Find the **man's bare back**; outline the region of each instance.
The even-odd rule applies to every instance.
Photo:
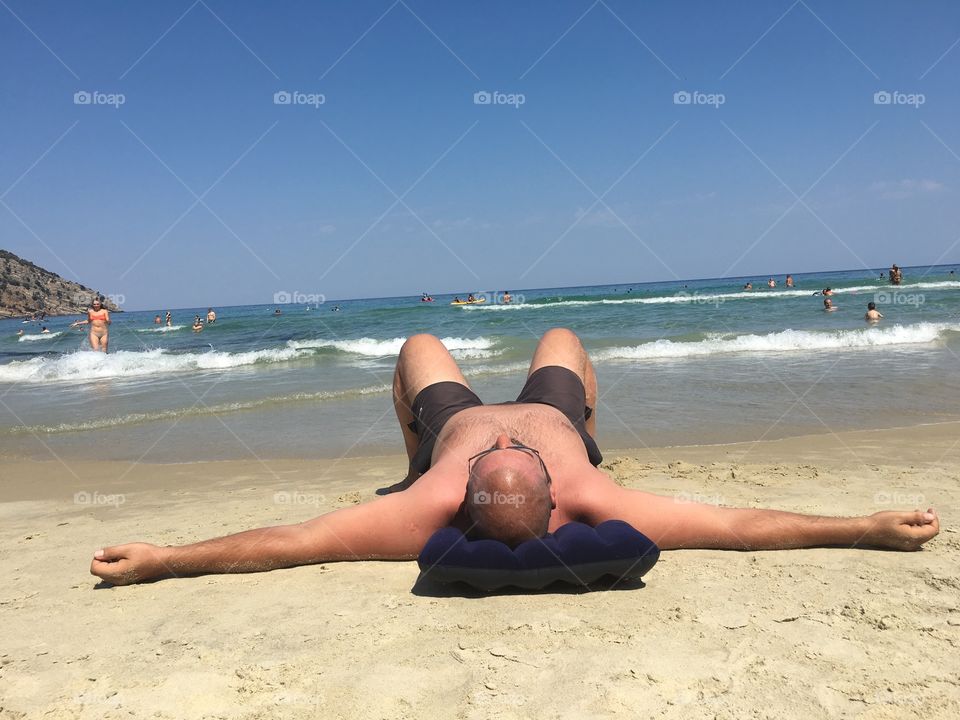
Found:
[[[812,516],[772,510],[721,507],[687,502],[619,486],[595,467],[600,458],[594,440],[596,384],[592,366],[574,333],[556,328],[543,336],[531,364],[527,385],[545,368],[560,368],[579,379],[581,410],[574,412],[566,400],[558,399],[565,412],[544,403],[521,402],[501,405],[481,405],[439,339],[422,335],[408,339],[400,353],[394,385],[394,401],[410,464],[405,489],[357,506],[341,509],[300,524],[263,528],[180,547],[160,547],[140,542],[98,550],[91,564],[91,573],[113,584],[126,584],[163,577],[203,573],[254,572],[311,563],[365,559],[414,559],[434,532],[451,524],[497,537],[498,528],[518,540],[517,529],[536,530],[534,537],[574,520],[594,525],[609,519],[625,520],[665,549],[698,548],[753,550],[830,546],[916,550],[940,532],[935,511],[882,512],[855,518]],[[511,507],[500,517],[486,515],[492,506],[478,505],[475,490],[484,481],[522,489],[531,502],[520,505],[519,522],[509,526]],[[478,404],[438,415],[443,424],[431,424],[419,403],[422,391],[444,387]],[[535,524],[536,507],[546,512],[542,525]]]

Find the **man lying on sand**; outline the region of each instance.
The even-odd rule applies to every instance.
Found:
[[[694,503],[620,487],[597,468],[602,458],[595,441],[597,387],[593,366],[575,333],[553,328],[540,339],[529,370],[527,381],[516,402],[485,406],[471,390],[451,355],[437,338],[426,334],[409,338],[400,352],[392,392],[410,463],[408,477],[371,502],[331,512],[304,523],[258,529],[184,546],[161,547],[139,542],[97,550],[90,572],[117,586],[164,577],[206,573],[253,572],[306,564],[346,560],[415,559],[434,531],[452,524],[470,535],[498,539],[512,545],[541,536],[572,520],[594,525],[613,518],[626,521],[665,549],[696,548],[755,550],[819,546],[864,547],[915,550],[939,533],[939,520],[934,510],[907,512],[888,511],[857,518],[818,517],[771,510],[726,508]]]

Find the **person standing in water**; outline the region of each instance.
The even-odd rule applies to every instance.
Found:
[[[889,282],[894,285],[900,285],[902,281],[902,272],[900,268],[895,264],[893,264],[889,273]]]
[[[789,288],[793,288],[794,286],[794,281],[793,276],[788,274],[785,279],[785,286]]]
[[[70,327],[76,327],[80,325],[89,325],[89,333],[88,338],[92,350],[108,353],[109,327],[111,322],[109,311],[103,306],[101,296],[97,295],[93,297],[90,307],[87,311],[87,319],[74,322]]]
[[[212,308],[208,308],[206,316],[206,321],[208,324],[216,322],[216,313]]]
[[[865,315],[865,321],[872,323],[877,322],[884,317],[880,312],[876,310],[876,306],[875,302],[868,302],[868,307],[867,311]]]
[[[172,326],[172,313],[169,311],[166,312],[165,320],[165,324],[168,328]]]

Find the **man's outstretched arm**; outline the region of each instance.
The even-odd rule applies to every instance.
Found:
[[[360,505],[331,512],[304,523],[262,528],[182,546],[161,547],[145,543],[134,543],[105,548],[96,552],[90,570],[92,574],[116,586],[167,577],[196,574],[257,572],[306,564],[344,560],[379,559],[397,560],[415,558],[433,532],[449,523],[457,509],[456,502],[434,493],[429,497],[427,484]]]
[[[696,548],[751,550],[785,549],[822,546],[875,547],[899,550],[916,550],[939,533],[939,520],[935,510],[902,512],[892,511],[879,512],[869,516],[849,518],[807,515],[773,510],[730,508],[684,501],[620,487],[611,482],[589,500],[589,519],[592,525],[608,519],[620,519],[628,522],[653,540],[663,549]]]

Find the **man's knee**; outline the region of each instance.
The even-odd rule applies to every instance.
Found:
[[[560,343],[582,347],[579,337],[571,329],[560,327],[549,329],[542,337],[542,342],[547,342],[560,344]]]
[[[415,355],[419,355],[423,353],[445,348],[442,343],[436,336],[426,333],[421,333],[409,337],[403,344],[400,351],[400,358],[402,359],[406,356]]]

